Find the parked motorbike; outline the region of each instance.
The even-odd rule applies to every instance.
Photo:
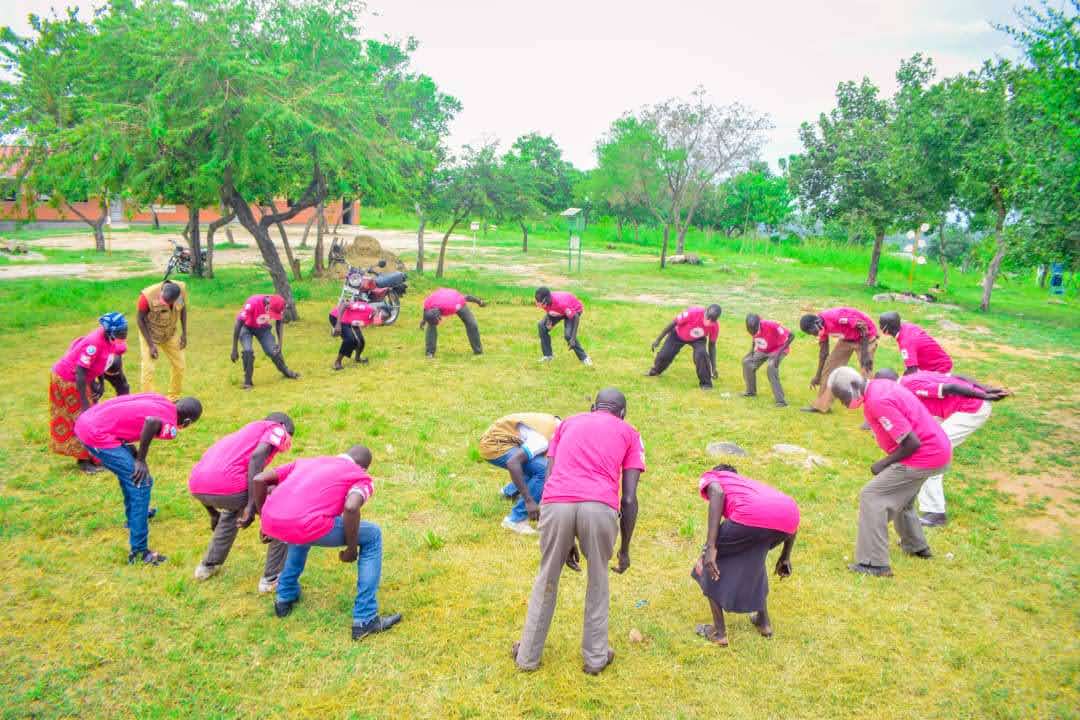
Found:
[[[163,280],[167,280],[172,273],[183,274],[190,274],[192,269],[192,255],[190,250],[169,237],[170,242],[173,246],[173,252],[168,261]],[[205,268],[207,258],[207,251],[204,249],[200,249],[200,257]]]
[[[350,300],[374,304],[382,304],[389,310],[389,316],[383,324],[393,324],[398,318],[400,311],[400,298],[407,292],[407,274],[399,271],[389,272],[377,272],[376,267],[380,269],[386,266],[386,260],[380,260],[377,265],[365,269],[348,265],[338,303]]]

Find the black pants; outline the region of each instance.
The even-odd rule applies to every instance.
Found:
[[[655,358],[653,367],[650,371],[649,375],[659,375],[667,369],[685,345],[691,345],[693,352],[693,359],[701,388],[702,387],[712,387],[712,371],[710,359],[707,347],[707,340],[703,338],[690,342],[683,341],[675,332],[669,332],[661,348]]]
[[[474,354],[482,354],[483,351],[477,322],[474,315],[468,307],[462,307],[456,314],[464,324],[471,348]],[[438,325],[427,322],[425,342],[427,355],[434,355],[437,348]]]
[[[106,369],[103,374],[92,381],[90,388],[90,394],[95,403],[102,399],[105,389],[104,384],[106,380],[114,389],[117,396],[127,395],[131,392],[123,368],[121,356],[116,356],[113,361]]]
[[[245,325],[241,328],[239,335],[239,340],[244,352],[253,353],[254,341],[257,340],[267,356],[272,357],[279,354],[280,350],[275,339],[272,329],[269,326],[252,328]]]
[[[344,323],[341,326],[341,343],[338,352],[339,357],[348,357],[355,352],[359,358],[365,347],[365,340],[361,329]],[[329,321],[332,328],[337,327],[337,318],[330,314]]]
[[[547,316],[539,322],[538,329],[543,357],[552,357],[551,335],[548,326],[549,321],[552,328],[564,320],[564,338],[579,360],[583,361],[587,358],[587,354],[576,338],[576,332],[580,323],[581,314],[572,318],[554,317]]]

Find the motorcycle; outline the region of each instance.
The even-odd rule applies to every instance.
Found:
[[[386,260],[380,260],[377,265],[365,269],[348,265],[338,303],[351,300],[374,304],[383,304],[390,313],[383,325],[393,324],[398,318],[400,311],[400,298],[407,292],[407,274],[399,271],[389,272],[377,272],[376,268],[385,268]]]
[[[171,274],[175,272],[179,274],[190,274],[192,269],[192,255],[190,250],[186,247],[169,238],[170,243],[174,246],[172,254],[168,260],[166,269],[163,280],[167,280]],[[207,260],[207,251],[204,249],[200,249],[200,257],[204,268]]]

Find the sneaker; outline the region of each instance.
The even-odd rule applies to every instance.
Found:
[[[383,632],[391,628],[402,620],[402,615],[398,613],[388,615],[377,616],[368,622],[361,625],[356,624],[352,625],[352,639],[356,641],[361,640],[369,635]]]
[[[584,366],[589,367],[593,367],[593,363],[590,357],[586,356],[586,358],[585,358],[581,361]]]
[[[426,358],[428,359],[432,359],[435,357],[434,353],[426,353]]]
[[[283,600],[275,600],[274,607],[275,615],[279,618],[284,618],[290,614],[297,600],[281,601]]]
[[[778,401],[776,402],[775,403],[775,407],[779,408],[783,408],[788,406],[788,402],[787,404],[786,401]]]
[[[133,564],[140,563],[152,566],[160,565],[166,561],[167,557],[151,550],[142,550],[144,551],[130,553],[128,557],[128,563]]]
[[[539,533],[525,520],[517,522],[512,521],[508,516],[501,521],[502,527],[522,535],[534,535]]]
[[[916,557],[922,559],[931,559],[933,556],[931,551],[929,547],[920,550],[915,552],[907,552],[908,556]]]
[[[878,566],[860,563],[852,563],[847,568],[853,572],[878,577],[892,577],[893,575],[890,566]]]
[[[545,363],[552,362],[553,360],[553,356],[542,356],[539,361],[541,363]]]
[[[258,592],[261,594],[265,594],[273,592],[276,590],[278,582],[278,575],[275,575],[269,578],[265,577],[260,578],[258,586]]]
[[[740,394],[740,397],[749,398],[756,397],[757,393],[744,392]]]
[[[928,512],[920,515],[919,518],[920,524],[926,527],[944,527],[947,523],[947,517],[946,513],[934,513]]]
[[[200,562],[194,572],[194,578],[198,581],[204,581],[209,579],[218,573],[221,569],[221,565],[206,565]]]

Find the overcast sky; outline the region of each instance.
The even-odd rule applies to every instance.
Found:
[[[509,0],[369,0],[369,16],[364,22],[374,36],[415,36],[421,43],[414,64],[462,102],[464,108],[452,127],[452,145],[496,138],[506,147],[519,135],[533,131],[552,135],[575,165],[586,168],[594,166],[593,145],[614,119],[627,111],[670,96],[686,94],[700,83],[717,103],[738,100],[771,115],[776,126],[764,156],[771,162],[799,150],[798,125],[831,108],[837,82],[867,76],[890,93],[899,61],[919,50],[934,58],[942,75],[976,68],[988,57],[1015,55],[1009,39],[990,24],[1014,21],[1014,0],[797,0],[689,1],[592,0],[532,2]],[[5,0],[0,9],[0,24],[24,29],[27,14],[69,4],[52,0]]]

